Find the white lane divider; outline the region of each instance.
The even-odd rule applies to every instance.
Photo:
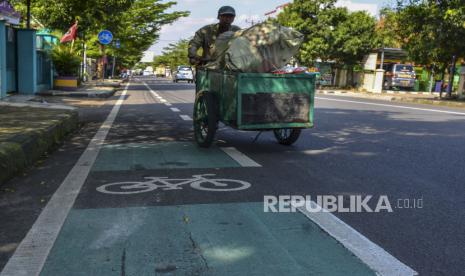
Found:
[[[262,167],[262,166],[244,154],[233,147],[220,147],[220,149],[224,152],[243,167]]]
[[[181,111],[177,108],[169,108],[174,112],[179,112]]]
[[[146,87],[155,98],[157,98],[160,102],[165,104],[166,106],[168,102],[159,95],[149,87],[149,85],[145,82],[143,82]]]
[[[459,115],[465,115],[465,113],[463,112],[458,112],[442,110],[424,108],[420,108],[405,106],[388,104],[384,104],[368,102],[355,101],[351,100],[336,99],[330,98],[319,97],[315,97],[315,99],[339,102],[356,103],[354,104],[371,105],[376,106],[389,107],[401,109],[406,109],[423,111],[441,113]]]
[[[75,201],[98,155],[100,150],[125,98],[129,84],[128,83],[120,97],[113,107],[110,113],[81,156],[47,204],[25,237],[21,242],[8,262],[5,266],[0,274],[2,276],[22,276],[39,275],[42,269],[67,216]]]
[[[292,203],[297,209],[309,219],[318,225],[322,229],[349,250],[373,270],[377,275],[386,276],[396,275],[397,276],[409,276],[418,275],[418,273],[414,270],[397,259],[382,248],[368,239],[356,230],[341,220],[333,214],[324,209],[312,200],[310,203],[312,210],[322,210],[318,212],[311,212],[305,207],[299,206],[296,202]]]
[[[192,121],[192,118],[187,115],[179,115],[183,120],[188,121]]]
[[[167,102],[165,103],[164,104],[169,107],[173,105],[172,104]]]

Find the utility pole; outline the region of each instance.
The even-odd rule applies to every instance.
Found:
[[[87,72],[87,55],[86,50],[87,52],[87,46],[85,42],[84,41],[83,48],[83,77],[84,81],[88,81]]]
[[[449,72],[449,80],[447,88],[447,95],[450,99],[452,93],[453,83],[455,72],[456,59],[456,55],[453,55],[452,59],[452,63]]]
[[[114,53],[113,55],[112,70],[112,79],[114,79],[115,67],[116,57]]]
[[[251,25],[249,26],[252,26],[256,24],[257,23],[259,23],[259,21],[256,21],[252,18],[249,19],[249,18],[244,21],[249,24]]]
[[[27,0],[27,29],[30,29],[31,25],[30,27],[31,19],[31,0]]]

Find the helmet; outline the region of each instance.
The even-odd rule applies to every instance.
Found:
[[[220,15],[224,15],[227,14],[235,16],[236,15],[235,12],[234,8],[233,8],[230,6],[223,6],[219,8],[218,13],[218,19]]]

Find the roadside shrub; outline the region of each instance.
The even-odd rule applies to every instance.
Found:
[[[51,52],[51,57],[55,68],[59,76],[70,76],[74,77],[78,76],[78,72],[80,67],[81,60],[79,56],[76,55],[71,48],[65,45],[56,45]]]

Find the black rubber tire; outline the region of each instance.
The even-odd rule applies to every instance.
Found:
[[[301,131],[302,130],[298,128],[294,128],[292,129],[274,129],[273,131],[274,135],[278,142],[279,143],[283,145],[291,145],[297,141],[300,135]]]
[[[205,92],[201,92],[196,95],[194,106],[193,122],[194,126],[194,136],[198,146],[206,148],[210,147],[214,139],[218,124],[216,104],[215,98],[212,93]],[[205,113],[207,114],[201,114],[201,112]]]

